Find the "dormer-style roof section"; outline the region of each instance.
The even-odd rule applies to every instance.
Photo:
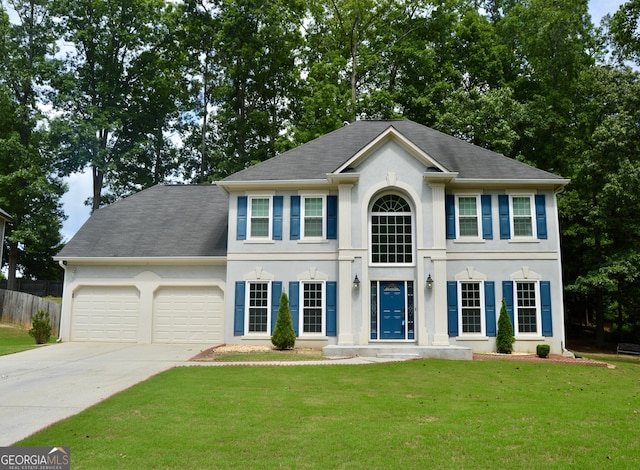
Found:
[[[0,220],[11,223],[13,222],[13,219],[7,212],[0,208]]]
[[[149,257],[153,258],[198,257],[226,257],[227,246],[228,197],[221,189],[214,185],[158,185],[142,191],[96,211],[55,258],[65,260],[76,258],[132,258]]]
[[[351,172],[356,165],[370,154],[370,150],[390,139],[395,141],[425,162],[425,171],[457,174],[456,182],[472,181],[476,182],[505,180],[511,182],[518,180],[537,181],[565,185],[568,181],[558,176],[448,135],[417,123],[407,120],[371,121],[364,120],[355,122],[261,163],[229,176],[220,183],[222,187],[228,182],[236,182],[326,180],[328,174]]]

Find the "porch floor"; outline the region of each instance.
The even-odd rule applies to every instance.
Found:
[[[473,360],[473,352],[471,348],[455,346],[427,346],[388,344],[379,344],[373,345],[326,345],[322,350],[325,357],[339,357],[352,356],[369,357],[392,358],[404,359],[421,358],[436,358],[456,360]]]

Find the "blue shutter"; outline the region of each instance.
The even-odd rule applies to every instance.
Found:
[[[337,240],[337,222],[338,200],[337,196],[333,195],[329,195],[327,198],[327,222],[326,220],[327,228],[326,226],[327,239],[333,240]]]
[[[326,336],[337,336],[337,283],[334,281],[328,281],[326,284]]]
[[[247,232],[247,206],[248,200],[247,196],[238,196],[237,205],[237,240],[246,240]]]
[[[495,337],[497,333],[496,313],[495,290],[495,285],[493,281],[484,281],[485,297],[485,306],[486,328],[486,336]]]
[[[547,239],[548,237],[547,233],[546,212],[546,201],[544,193],[539,195],[535,195],[536,225],[537,223],[537,237],[540,239]]]
[[[445,197],[446,224],[446,239],[456,239],[456,232],[455,209],[455,196],[452,194],[446,194]]]
[[[280,303],[280,299],[282,292],[282,282],[278,281],[273,281],[271,284],[271,333],[273,333],[277,320]]]
[[[296,336],[299,336],[299,302],[300,298],[299,293],[300,283],[296,281],[291,281],[289,284],[289,298],[291,315],[293,326]]]
[[[507,311],[509,315],[512,324],[512,328],[515,329],[514,314],[514,304],[513,285],[513,281],[503,281],[503,297],[505,300]],[[514,334],[514,332],[511,333]]]
[[[492,206],[491,195],[481,195],[482,226],[483,239],[493,239],[492,226]]]
[[[448,332],[449,336],[453,337],[458,336],[458,310],[457,281],[447,281],[447,285],[448,325]]]
[[[283,196],[273,196],[273,211],[272,230],[272,234],[273,240],[282,240],[283,213]]]
[[[510,239],[510,220],[509,195],[498,195],[499,209],[500,235],[500,239]]]
[[[541,310],[542,334],[544,336],[553,336],[552,319],[551,296],[550,281],[540,281]]]
[[[246,285],[244,281],[236,281],[235,286],[234,314],[234,336],[239,336],[243,335],[244,331],[245,303],[245,287]]]
[[[291,203],[290,214],[290,240],[300,240],[300,206],[301,200],[300,196],[291,196],[290,205]]]

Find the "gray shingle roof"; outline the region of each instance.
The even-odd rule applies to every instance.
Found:
[[[57,258],[92,257],[180,257],[203,256],[226,256],[227,244],[228,196],[216,185],[178,185],[168,186],[158,185],[140,192],[96,211],[58,254]]]
[[[268,160],[229,176],[224,181],[296,180],[315,179],[326,179],[326,175],[336,170],[391,126],[415,145],[449,171],[459,173],[458,178],[499,180],[528,179],[563,179],[558,176],[466,142],[409,120],[392,120],[390,121],[358,121]]]

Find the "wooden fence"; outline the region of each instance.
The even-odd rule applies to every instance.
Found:
[[[0,290],[0,321],[13,323],[28,329],[32,328],[31,319],[39,310],[44,310],[49,313],[53,336],[58,336],[59,334],[61,311],[61,304],[32,295],[16,291]]]
[[[16,287],[14,290],[27,293],[38,296],[43,297],[49,296],[54,297],[62,297],[63,287],[63,281],[35,280],[37,281],[18,278],[20,279],[16,279]],[[0,289],[7,289],[8,285],[8,280],[0,280]]]

